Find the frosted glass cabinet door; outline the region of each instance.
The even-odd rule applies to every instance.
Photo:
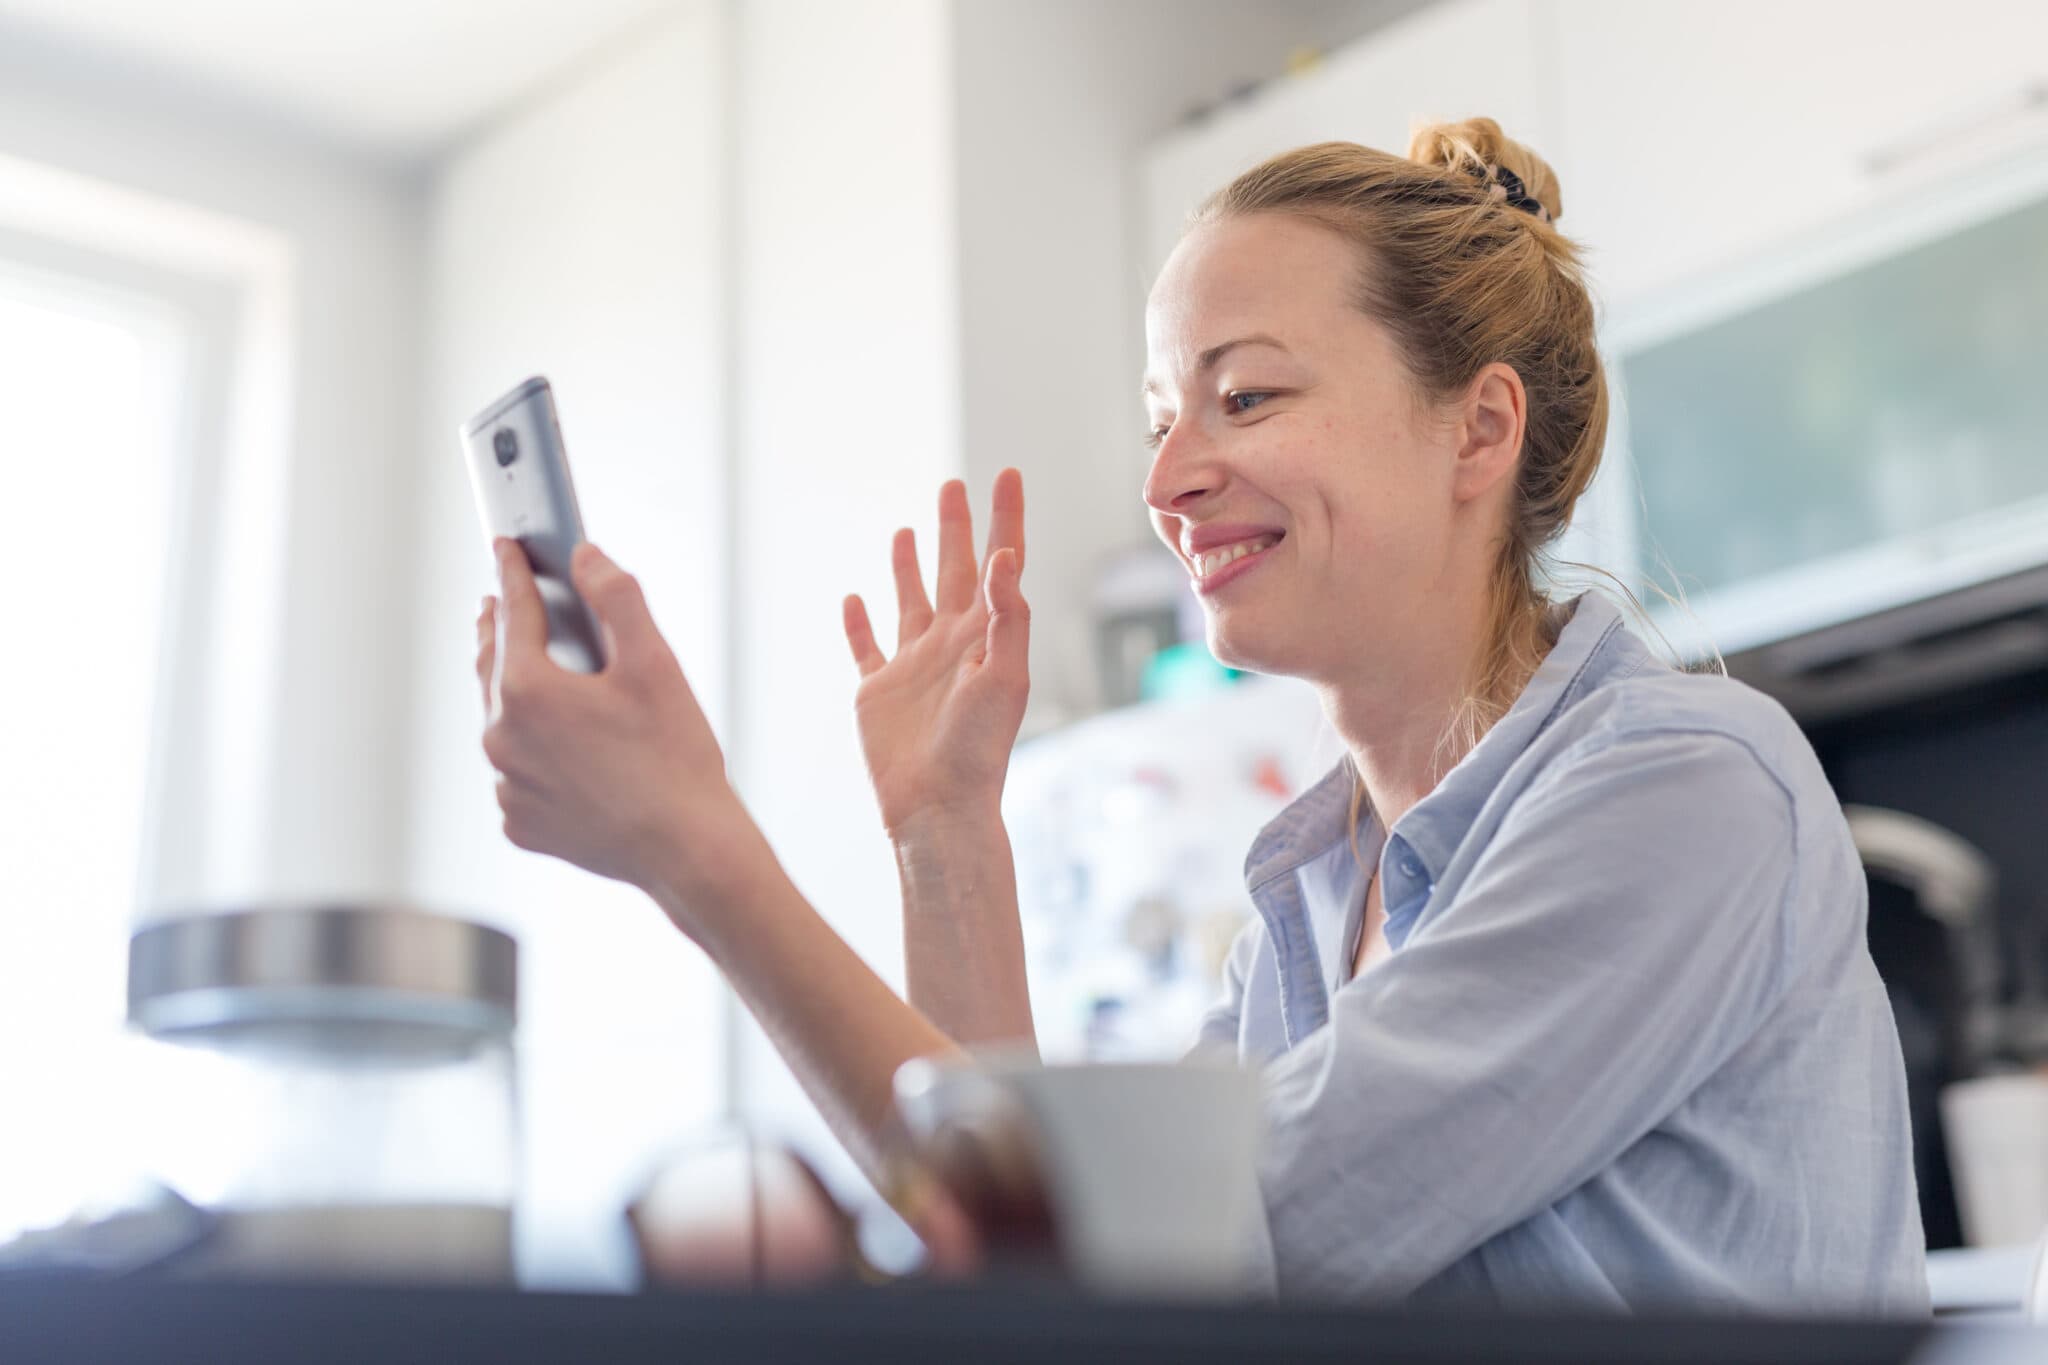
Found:
[[[1666,558],[1723,649],[1739,648],[2048,560],[2048,235],[2048,186],[2040,197],[1904,250],[1621,355],[1632,451],[1644,511],[1643,550],[1651,564]]]

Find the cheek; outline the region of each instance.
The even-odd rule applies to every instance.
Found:
[[[1430,452],[1410,446],[1399,431],[1362,435],[1356,426],[1332,422],[1320,424],[1314,494],[1328,518],[1333,551],[1366,576],[1399,575],[1401,565],[1423,553],[1429,544],[1443,536],[1442,510],[1446,503]]]

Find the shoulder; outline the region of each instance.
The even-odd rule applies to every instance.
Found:
[[[1745,861],[1760,875],[1768,872],[1787,896],[1817,879],[1831,883],[1854,867],[1853,847],[1839,803],[1809,742],[1782,705],[1753,688],[1720,675],[1686,674],[1654,664],[1590,689],[1563,706],[1521,756],[1513,779],[1502,784],[1499,833],[1538,836],[1551,856],[1580,854],[1590,866],[1610,869],[1616,861],[1644,860],[1711,885],[1726,881],[1730,859]]]
[[[1575,772],[1612,766],[1619,756],[1678,780],[1726,783],[1760,795],[1775,789],[1785,801],[1799,807],[1821,799],[1833,806],[1832,794],[1810,742],[1781,704],[1750,686],[1719,674],[1687,674],[1654,663],[1588,691],[1561,710],[1525,756],[1542,772],[1529,774],[1536,781],[1568,780]]]
[[[1496,919],[1508,904],[1544,919],[1551,940],[1589,943],[1612,964],[1636,955],[1648,961],[1709,934],[1741,937],[1777,964],[1767,974],[1772,991],[1798,950],[1794,924],[1815,853],[1834,847],[1829,828],[1842,823],[1811,750],[1784,709],[1752,688],[1724,678],[1659,669],[1615,678],[1568,702],[1526,749],[1481,820],[1471,864],[1452,882],[1461,905],[1445,908],[1446,926],[1463,910],[1486,907]],[[1528,888],[1555,883],[1559,895],[1549,898]]]

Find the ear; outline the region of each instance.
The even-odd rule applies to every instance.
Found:
[[[1453,470],[1453,496],[1461,503],[1475,499],[1504,484],[1510,488],[1519,462],[1526,421],[1526,392],[1518,373],[1504,362],[1493,362],[1484,367],[1472,382],[1458,416],[1461,436]]]

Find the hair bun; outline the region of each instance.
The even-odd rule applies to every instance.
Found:
[[[1501,184],[1495,168],[1508,172],[1519,185],[1522,194],[1545,210],[1550,221],[1555,222],[1563,213],[1558,177],[1549,164],[1528,147],[1506,136],[1495,119],[1478,117],[1455,122],[1436,122],[1419,125],[1412,136],[1407,158],[1420,164],[1460,172],[1491,183]]]

